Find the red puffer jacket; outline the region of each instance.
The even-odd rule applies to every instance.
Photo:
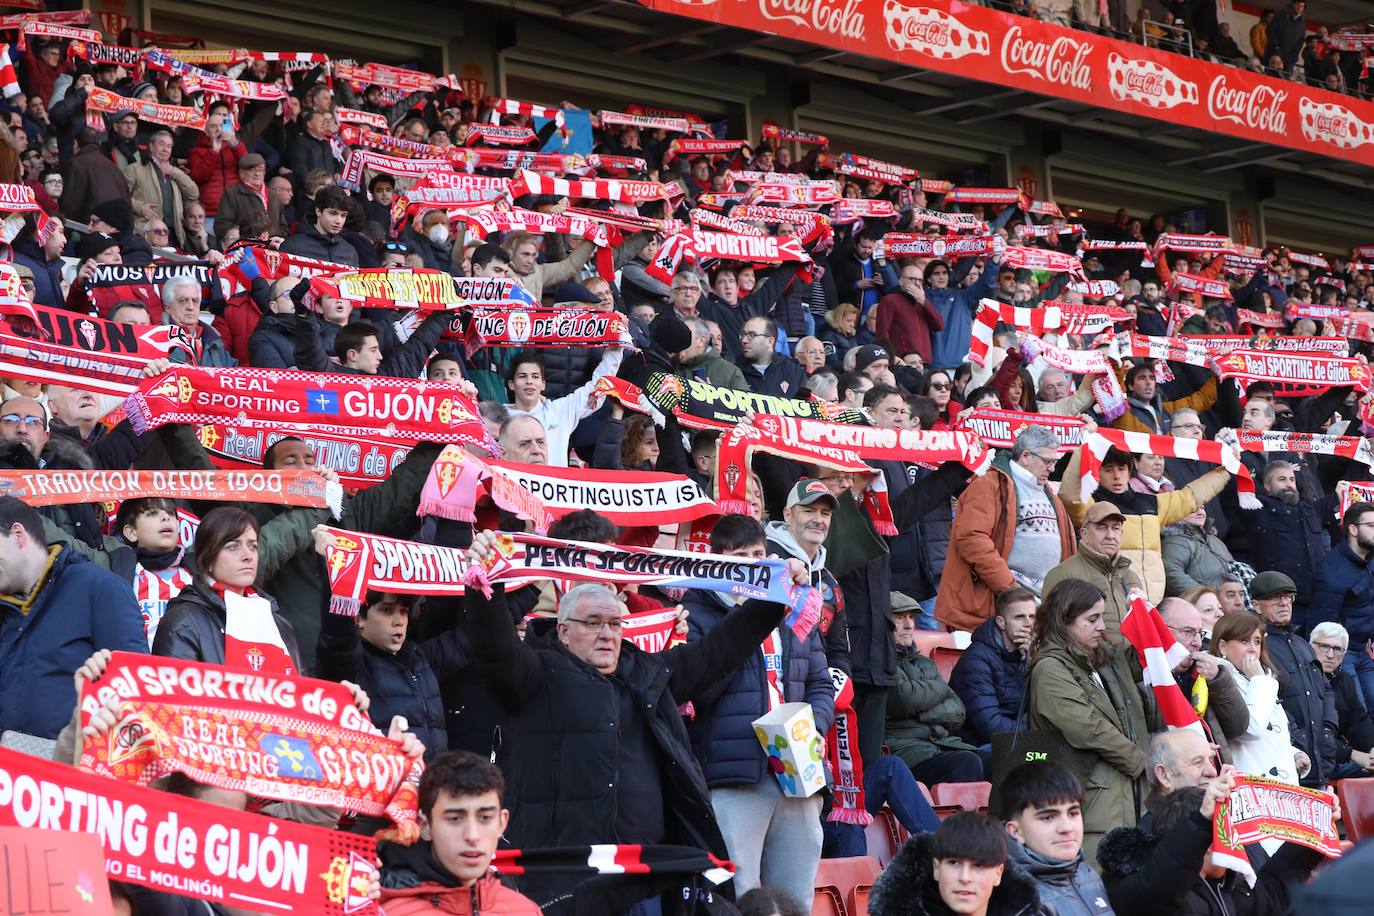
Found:
[[[233,144],[222,143],[219,150],[215,151],[208,137],[202,137],[200,143],[189,152],[189,170],[200,191],[200,201],[209,216],[213,217],[217,212],[222,195],[231,186],[239,182],[238,162],[249,152],[241,142]]]
[[[402,889],[383,888],[380,903],[384,916],[419,916],[423,914],[448,914],[454,916],[540,916],[541,911],[535,903],[517,892],[503,886],[494,874],[489,874],[471,887],[451,887],[433,881]]]

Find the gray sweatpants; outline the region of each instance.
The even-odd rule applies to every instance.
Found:
[[[823,841],[821,821],[822,801],[820,792],[806,799],[785,797],[777,780],[769,773],[755,785],[711,789],[711,802],[735,869],[734,885],[737,898],[755,887],[764,886],[784,892],[795,898],[804,913],[811,912],[815,876]]]

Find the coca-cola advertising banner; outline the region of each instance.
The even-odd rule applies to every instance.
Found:
[[[1374,164],[1374,103],[1096,35],[953,0],[916,0],[916,6],[896,0],[639,0],[652,9],[739,28],[752,29],[869,56],[1196,128],[1367,164]]]

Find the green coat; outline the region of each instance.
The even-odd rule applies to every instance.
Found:
[[[1126,556],[1119,554],[1114,558],[1109,558],[1080,543],[1078,552],[1051,570],[1044,579],[1042,596],[1047,596],[1057,583],[1072,578],[1084,580],[1097,586],[1105,594],[1105,609],[1104,618],[1107,628],[1107,635],[1113,644],[1121,644],[1121,623],[1130,608],[1129,594],[1134,590],[1145,596],[1145,587]]]
[[[1136,826],[1146,791],[1144,772],[1152,722],[1159,717],[1152,697],[1141,694],[1127,669],[1128,657],[1114,647],[1112,660],[1097,671],[1104,686],[1095,683],[1090,662],[1083,650],[1052,641],[1039,648],[1032,662],[1029,685],[1029,728],[1052,729],[1062,734],[1071,746],[1094,757],[1091,768],[1084,781],[1084,852],[1095,864],[1097,843],[1106,832],[1117,826]]]
[[[896,684],[889,692],[886,709],[887,718],[885,739],[889,749],[909,767],[925,762],[943,751],[976,749],[952,734],[964,724],[965,710],[962,702],[941,676],[934,662],[921,654],[915,647],[907,649],[898,646]]]
[[[327,510],[291,511],[286,507],[263,504],[248,505],[262,525],[272,527],[282,544],[297,547],[292,555],[274,558],[273,564],[260,564],[261,572],[276,567],[276,573],[259,584],[277,600],[279,611],[293,627],[307,672],[313,672],[315,654],[328,587],[321,556],[314,552],[311,531],[315,525],[328,522],[338,528],[398,538],[409,538],[420,525],[416,515],[421,488],[443,445],[420,442],[384,482],[362,490],[344,502],[342,519],[330,521]],[[191,426],[169,425],[160,428],[161,438],[174,467],[184,470],[206,470],[214,468]],[[287,517],[291,520],[283,529],[279,521]]]

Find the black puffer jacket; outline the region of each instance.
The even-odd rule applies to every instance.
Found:
[[[226,610],[224,601],[204,580],[199,578],[169,603],[166,614],[158,628],[151,654],[221,665],[225,664],[225,644]],[[276,600],[260,592],[271,603],[273,618],[298,675],[305,671],[294,630],[278,610]]]
[[[1290,577],[1298,588],[1294,603],[1294,623],[1303,627],[1307,622],[1307,609],[1314,592],[1313,578],[1329,548],[1330,538],[1323,528],[1324,502],[1306,499],[1300,500],[1297,506],[1289,506],[1277,498],[1264,494],[1257,494],[1262,507],[1256,510],[1240,509],[1239,513],[1247,532],[1251,565],[1258,571],[1276,570]]]
[[[932,834],[919,834],[911,837],[874,882],[868,908],[869,916],[952,916],[953,911],[941,900],[934,874],[931,850]],[[1012,862],[1008,861],[1000,883],[993,890],[987,911],[988,916],[1033,916],[1042,912],[1036,887],[1031,878]]]
[[[1334,695],[1310,644],[1291,627],[1279,627],[1269,623],[1266,627],[1266,647],[1280,685],[1279,699],[1288,716],[1291,742],[1293,747],[1306,753],[1312,764],[1311,769],[1301,779],[1301,785],[1314,788],[1323,786],[1330,780],[1337,753],[1336,734],[1339,724]]]
[[[599,348],[570,346],[543,350],[545,390],[543,395],[551,400],[566,396],[588,381],[602,357],[604,351]]]
[[[711,685],[729,678],[782,620],[785,609],[775,604],[751,600],[726,617],[704,638],[652,656],[627,642],[622,645],[616,673],[607,677],[569,652],[553,632],[521,644],[512,627],[503,589],[498,585],[490,601],[473,588],[465,593],[466,617],[463,625],[491,695],[510,712],[509,793],[521,803],[514,809],[506,836],[516,848],[616,842],[622,781],[629,777],[661,787],[659,797],[642,797],[643,806],[661,805],[665,842],[693,846],[723,857],[728,855],[711,806],[703,773],[692,752],[678,706]],[[657,779],[622,768],[623,735],[639,727],[647,730],[647,749],[658,768]],[[634,708],[641,722],[622,723],[622,708]],[[622,706],[622,692],[628,692],[631,706]]]
[[[281,244],[280,250],[287,253],[358,267],[359,262],[356,250],[342,235],[326,236],[318,229],[315,223],[302,220],[299,224],[296,232]]]
[[[440,681],[458,677],[469,665],[469,654],[460,631],[450,630],[423,642],[409,637],[396,654],[380,649],[360,637],[354,618],[327,612],[321,614],[321,628],[315,659],[317,677],[337,681],[348,680],[361,686],[370,697],[369,717],[379,729],[386,731],[394,715],[404,716],[410,729],[424,744],[427,759],[448,749],[444,706],[440,693]]]
[[[1201,879],[1199,871],[1212,839],[1212,824],[1195,810],[1158,836],[1151,836],[1136,827],[1120,827],[1108,833],[1099,845],[1098,858],[1111,905],[1118,916],[1282,916],[1288,911],[1289,888],[1301,884],[1323,857],[1320,853],[1288,842],[1259,870],[1253,890],[1235,871],[1218,880]]]
[[[252,367],[286,369],[294,369],[296,365],[294,331],[296,320],[294,315],[270,313],[263,315],[249,340],[250,363]]]

